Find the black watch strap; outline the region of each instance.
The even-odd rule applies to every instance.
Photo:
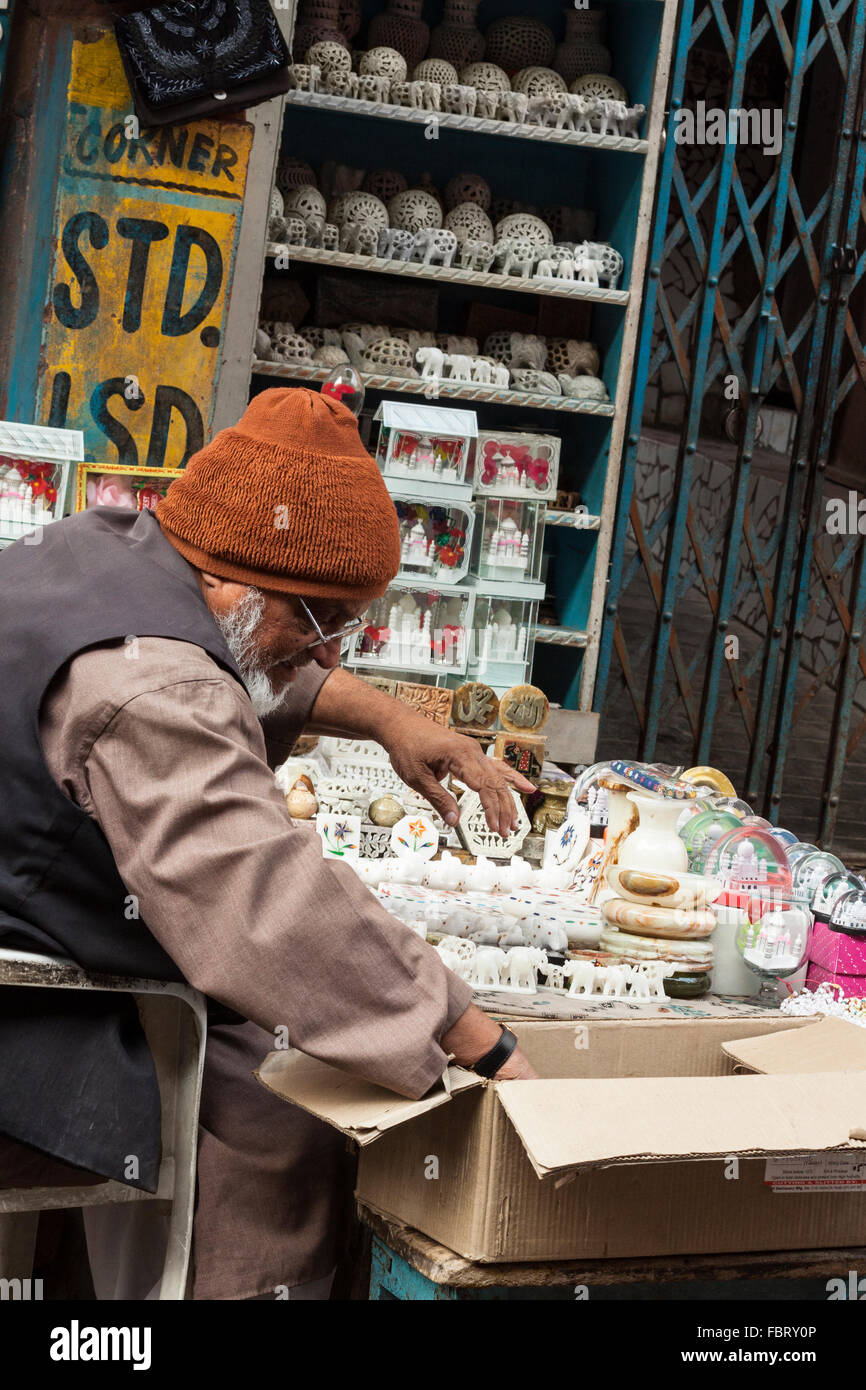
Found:
[[[503,1026],[501,1036],[492,1049],[475,1063],[471,1068],[474,1072],[488,1079],[492,1078],[508,1059],[518,1045],[518,1039],[511,1030]]]

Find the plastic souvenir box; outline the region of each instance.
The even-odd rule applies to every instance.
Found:
[[[474,469],[474,489],[477,496],[493,496],[551,502],[556,499],[561,443],[557,436],[527,434],[503,431],[480,431],[477,438]]]
[[[467,574],[470,562],[475,516],[471,503],[429,497],[431,489],[426,490],[427,501],[420,500],[416,493],[401,489],[395,484],[390,489],[400,525],[401,555],[399,578],[409,581],[454,586]]]
[[[483,581],[477,581],[472,636],[470,645],[468,671],[469,679],[486,682],[500,695],[512,685],[523,683],[528,677],[532,661],[538,600],[502,596],[496,593],[493,585],[486,586]]]
[[[71,462],[83,459],[83,434],[78,431],[0,421],[0,545],[11,542],[60,518],[64,510]]]
[[[466,484],[466,494],[472,492],[466,480],[471,450],[478,433],[476,412],[387,401],[380,405],[375,417],[381,424],[377,452],[377,462],[385,477],[408,479],[426,483]]]
[[[350,638],[345,661],[347,665],[391,671],[412,671],[435,674],[463,674],[466,669],[468,648],[470,643],[474,596],[470,590],[449,590],[415,586],[409,583],[394,582],[382,598],[375,600],[365,614],[364,625],[358,634]]]
[[[476,572],[480,578],[509,582],[539,579],[542,558],[545,504],[510,498],[496,498],[488,497],[479,503],[479,513]]]

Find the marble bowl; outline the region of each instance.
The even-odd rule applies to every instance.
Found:
[[[709,907],[723,889],[722,881],[716,877],[681,871],[667,873],[628,868],[616,864],[609,866],[606,876],[609,885],[621,898],[644,905],[672,908],[697,909]]]
[[[613,898],[603,903],[602,912],[606,921],[631,934],[666,938],[676,940],[699,940],[710,936],[717,926],[717,919],[710,909],[687,910],[678,908],[659,907],[636,903],[622,898]]]

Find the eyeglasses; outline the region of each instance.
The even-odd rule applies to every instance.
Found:
[[[336,632],[326,635],[322,630],[310,609],[302,597],[298,596],[298,600],[316,634],[315,638],[306,644],[301,650],[320,645],[325,645],[345,638],[359,631],[363,624],[363,617],[358,617],[351,620]]]

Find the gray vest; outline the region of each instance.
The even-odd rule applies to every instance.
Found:
[[[97,507],[49,526],[39,544],[17,542],[0,553],[0,828],[0,945],[69,958],[91,971],[168,980],[182,980],[180,971],[142,922],[127,917],[129,890],[120,878],[106,838],[94,821],[58,788],[44,761],[38,730],[39,707],[54,676],[81,650],[136,635],[165,637],[197,644],[240,681],[239,673],[201,595],[194,572],[168,542],[151,514]],[[132,996],[24,987],[2,987],[0,999],[0,1132],[89,1170],[126,1182],[127,1155],[139,1158],[138,1186],[155,1191],[160,1158],[160,1104],[154,1068]]]

